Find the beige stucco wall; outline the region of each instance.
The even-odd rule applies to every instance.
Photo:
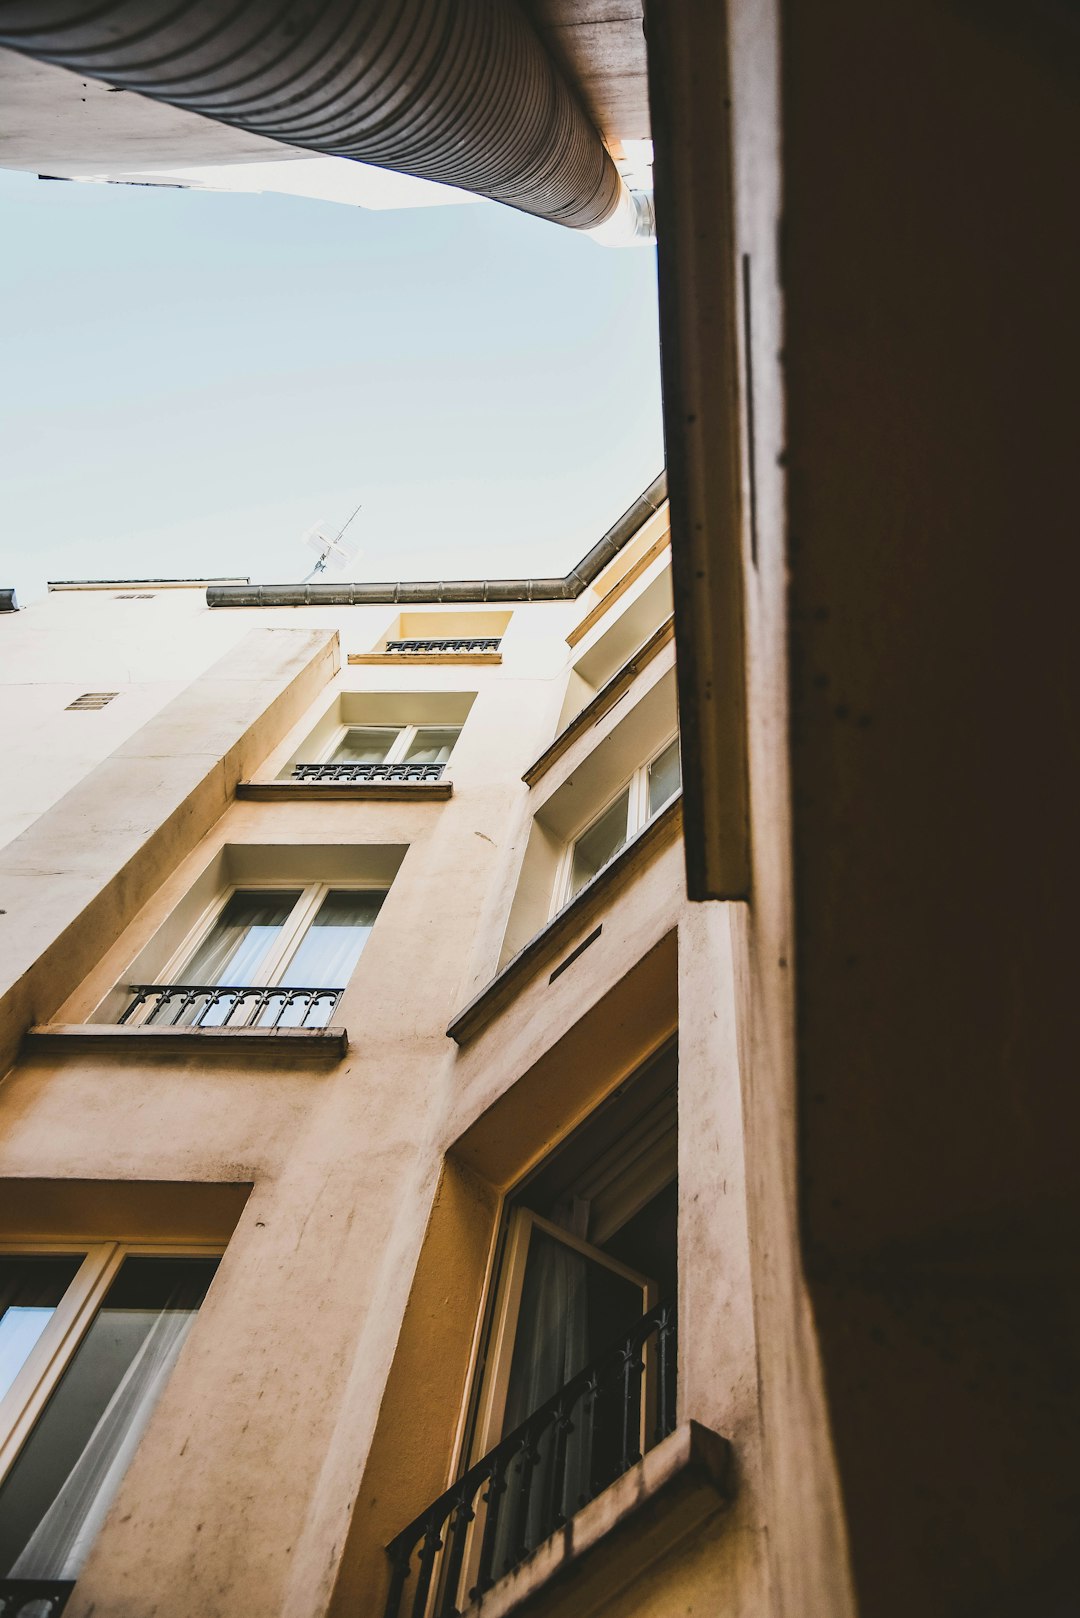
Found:
[[[240,1609],[300,1617],[380,1610],[385,1540],[448,1483],[501,1192],[681,1024],[683,1413],[727,1433],[738,1447],[738,1500],[707,1541],[684,1549],[655,1588],[717,1600],[739,1612],[766,1612],[758,1461],[756,1349],[751,1312],[728,909],[687,905],[677,822],[578,928],[602,934],[555,982],[541,963],[487,1027],[459,1047],[445,1034],[448,1021],[495,972],[534,809],[589,756],[586,738],[531,792],[520,776],[553,738],[569,676],[573,604],[515,608],[499,666],[348,665],[348,652],[370,650],[394,615],[392,608],[212,613],[185,599],[174,611],[186,629],[171,679],[153,680],[154,646],[139,644],[129,707],[113,714],[119,745],[96,762],[89,742],[77,761],[82,776],[0,853],[0,869],[24,905],[1,980],[10,1051],[30,1021],[87,1019],[221,849],[255,845],[292,850],[406,849],[386,901],[336,1017],[350,1032],[344,1060],[300,1067],[279,1056],[146,1055],[145,1049],[40,1051],[17,1058],[0,1088],[0,1185],[58,1180],[100,1183],[102,1210],[116,1205],[118,1182],[251,1186],[211,1292],[75,1590],[72,1617],[221,1618]],[[446,801],[254,802],[232,796],[237,780],[273,776],[343,691],[475,693],[451,766],[454,794]],[[95,616],[158,606],[73,591],[43,604],[36,655],[96,646]],[[42,804],[55,729],[48,715],[39,728],[12,731]],[[31,1238],[45,1192],[0,1200],[1,1236]],[[61,689],[111,689],[106,653]],[[667,662],[639,675],[618,713],[646,698]],[[619,1612],[661,1610],[649,1584]]]

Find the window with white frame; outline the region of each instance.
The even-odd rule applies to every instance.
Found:
[[[568,845],[556,884],[554,909],[558,910],[568,903],[677,795],[681,785],[679,738],[675,735],[653,758],[638,768],[618,793]]]
[[[267,764],[274,778],[296,782],[335,783],[427,782],[441,779],[455,751],[477,693],[466,691],[374,691],[341,689],[308,729],[296,732]]]
[[[119,1019],[128,1026],[269,1027],[325,1027],[357,964],[385,896],[386,890],[322,882],[305,884],[263,884],[231,888],[208,908],[166,967],[161,984],[132,986],[134,996]]]
[[[219,1263],[220,1248],[166,1247],[97,1242],[9,1247],[0,1253],[0,1579],[73,1581],[77,1577],[179,1355]]]
[[[429,766],[443,765],[448,761],[460,731],[461,726],[386,726],[344,726],[330,748],[326,762],[337,764],[413,764]]]

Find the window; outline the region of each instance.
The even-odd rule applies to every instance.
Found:
[[[434,782],[441,779],[457,747],[477,693],[465,691],[369,691],[341,690],[313,724],[298,729],[268,762],[266,778],[293,782],[360,783]]]
[[[346,727],[335,743],[327,761],[334,764],[413,764],[441,767],[448,761],[461,726],[442,726],[422,727],[411,725],[402,727],[388,726]]]
[[[326,1027],[356,966],[385,896],[384,890],[314,883],[306,885],[237,887],[210,909],[166,969],[164,984],[139,985],[119,1020],[129,1026],[248,1027]]]
[[[647,764],[637,770],[615,799],[571,842],[556,887],[556,910],[566,904],[600,872],[644,826],[658,814],[678,793],[681,783],[679,741],[677,735]]]
[[[78,1575],[178,1357],[219,1262],[219,1252],[132,1248],[114,1242],[0,1253],[0,1578],[71,1581]]]
[[[569,1521],[577,1510],[622,1475],[675,1426],[678,1161],[676,1050],[672,1044],[631,1078],[511,1193],[505,1206],[500,1245],[457,1484],[391,1543],[396,1574],[386,1615],[397,1618],[407,1591],[406,1611],[425,1612],[427,1595],[436,1592],[435,1611],[463,1610],[473,1592],[483,1594]]]

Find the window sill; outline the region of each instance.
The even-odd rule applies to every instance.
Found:
[[[592,1609],[593,1601],[607,1600],[631,1586],[647,1568],[683,1540],[695,1534],[730,1502],[732,1490],[732,1454],[729,1442],[693,1420],[679,1427],[569,1521],[565,1529],[539,1547],[530,1558],[467,1608],[462,1618],[545,1618],[546,1614]]]
[[[452,796],[453,784],[448,780],[405,782],[357,782],[347,783],[303,781],[240,782],[235,789],[238,799],[281,802],[313,801],[382,801],[447,800]]]
[[[580,736],[598,722],[630,687],[638,675],[674,637],[674,619],[670,616],[639,648],[623,666],[573,719],[523,775],[522,780],[531,788]]]
[[[525,981],[549,962],[651,858],[654,851],[676,837],[682,826],[682,799],[681,792],[651,821],[556,915],[545,925],[451,1021],[446,1034],[460,1045],[477,1035],[518,992]]]
[[[128,1027],[109,1024],[74,1024],[54,1023],[33,1026],[24,1037],[23,1051],[26,1055],[47,1056],[66,1054],[137,1055],[141,1057],[163,1055],[206,1058],[225,1056],[274,1065],[291,1066],[301,1063],[340,1060],[347,1052],[348,1036],[344,1027],[310,1028],[182,1028]]]
[[[502,652],[451,652],[429,653],[397,652],[350,653],[347,659],[348,665],[416,664],[425,665],[498,665],[502,663]]]

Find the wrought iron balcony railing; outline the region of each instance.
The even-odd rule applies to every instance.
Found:
[[[57,1618],[64,1608],[74,1587],[74,1580],[44,1580],[0,1579],[0,1618]]]
[[[210,1028],[273,1028],[298,1027],[317,1028],[327,1026],[343,992],[340,988],[284,987],[245,987],[214,985],[131,985],[133,999],[119,1018],[119,1023],[134,1026]]]
[[[440,653],[475,653],[498,652],[502,637],[448,637],[420,639],[414,638],[388,640],[385,648],[386,652],[423,654]]]
[[[394,764],[374,763],[331,762],[322,764],[299,764],[293,767],[292,780],[299,781],[349,784],[372,783],[411,783],[437,781],[442,778],[445,763],[425,764],[403,762]]]
[[[650,1310],[627,1335],[572,1379],[394,1538],[387,1548],[393,1575],[384,1618],[453,1618],[564,1526],[571,1516],[640,1460],[643,1453],[675,1429],[677,1305],[672,1301]]]

